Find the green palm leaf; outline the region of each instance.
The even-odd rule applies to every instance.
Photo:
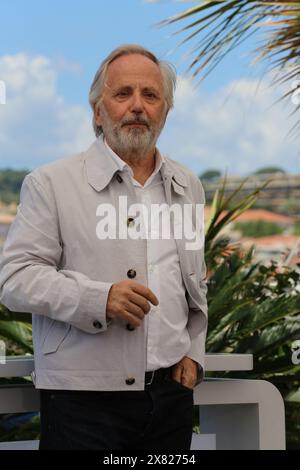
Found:
[[[253,332],[248,336],[239,342],[235,352],[239,353],[251,353],[257,355],[265,355],[270,354],[275,350],[287,343],[299,338],[300,338],[300,319],[286,318],[283,324],[282,322],[269,326],[259,331]]]
[[[298,59],[300,54],[300,40],[299,36],[300,22],[300,2],[290,1],[269,1],[241,0],[215,1],[203,0],[196,6],[176,15],[172,16],[161,22],[159,26],[169,26],[179,22],[185,24],[174,34],[187,34],[177,47],[188,44],[193,40],[199,39],[189,52],[189,70],[193,77],[197,76],[203,79],[222,61],[224,57],[251,35],[256,34],[261,40],[261,46],[255,50],[256,57],[255,62],[264,60],[267,64],[270,70],[278,72],[275,84],[290,81],[299,76],[300,70],[300,63]],[[292,89],[283,96],[289,97],[296,91]],[[295,106],[295,113],[299,109],[300,105]]]
[[[0,320],[0,337],[11,340],[19,344],[24,348],[25,352],[29,352],[32,353],[33,351],[32,345],[31,326],[30,324],[24,323],[17,321],[4,321]]]

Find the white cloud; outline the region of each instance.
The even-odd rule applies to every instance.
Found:
[[[199,174],[207,168],[217,168],[235,174],[246,174],[263,166],[274,165],[282,167],[292,172],[300,172],[300,162],[297,141],[289,140],[286,136],[294,121],[288,118],[289,108],[280,104],[273,104],[278,96],[273,89],[263,80],[258,88],[256,80],[243,79],[235,81],[223,88],[209,93],[200,88],[195,89],[189,79],[180,77],[176,95],[175,108],[170,114],[166,127],[163,131],[159,146],[164,153],[185,164]],[[52,60],[44,56],[29,56],[25,54],[0,57],[0,79],[5,82],[7,90],[6,105],[0,105],[0,166],[23,167],[34,168],[49,161],[86,149],[94,139],[91,123],[91,113],[88,107],[68,104],[57,90],[58,73],[63,69],[77,73],[81,70],[79,64],[70,64],[63,59]]]
[[[69,64],[60,57],[59,60],[53,61],[44,56],[31,56],[21,53],[16,55],[0,57],[0,78],[5,82],[7,91],[6,104],[0,106],[0,166],[23,167],[34,168],[49,161],[68,155],[86,148],[93,139],[90,114],[87,108],[77,105],[71,105],[66,103],[63,97],[58,94],[57,87],[57,76],[59,70],[71,70],[75,73],[79,71],[78,64]]]
[[[170,114],[168,122],[160,141],[160,148],[172,158],[180,161],[199,173],[208,168],[217,168],[223,171],[227,169],[230,174],[246,174],[264,166],[276,165],[295,173],[300,171],[300,162],[297,142],[286,136],[296,120],[288,119],[288,115],[292,108],[282,104],[274,104],[279,95],[266,81],[262,81],[259,86],[256,80],[244,79],[236,80],[223,88],[211,93],[204,92],[201,88],[195,89],[190,79],[180,77],[178,85],[174,109]]]

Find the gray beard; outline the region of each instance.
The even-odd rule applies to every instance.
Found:
[[[101,108],[103,134],[109,144],[117,154],[124,157],[144,158],[149,154],[151,150],[155,148],[156,143],[164,124],[154,126],[149,123],[143,118],[136,117],[134,120],[143,122],[147,122],[148,127],[144,128],[134,128],[124,127],[124,123],[128,121],[115,123],[111,120],[103,104]]]

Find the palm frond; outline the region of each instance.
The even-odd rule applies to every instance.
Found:
[[[23,347],[25,352],[33,353],[32,340],[32,332],[31,325],[17,321],[0,321],[0,333],[1,337],[15,342]]]
[[[186,24],[173,34],[187,34],[179,44],[178,47],[184,46],[194,40],[200,38],[187,54],[189,61],[188,71],[194,76],[203,79],[222,61],[224,57],[251,35],[256,34],[261,40],[261,45],[253,51],[256,56],[254,62],[263,61],[267,63],[270,70],[279,72],[279,77],[275,83],[289,81],[300,75],[300,64],[299,60],[300,50],[300,1],[274,1],[238,0],[218,1],[202,0],[198,5],[160,22],[160,26],[170,26],[179,22]],[[287,97],[291,96],[300,87],[297,83],[296,88],[289,90]],[[299,109],[297,105],[295,112]]]
[[[255,332],[253,332],[242,340],[238,342],[238,346],[236,350],[237,353],[251,353],[257,355],[264,355],[270,354],[277,349],[287,343],[289,343],[300,337],[300,319],[294,318],[285,319],[284,323],[273,324]]]

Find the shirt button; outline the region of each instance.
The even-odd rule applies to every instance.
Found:
[[[126,328],[128,331],[132,331],[135,330],[135,327],[128,323],[126,326]]]
[[[123,182],[123,178],[118,174],[117,174],[116,178],[119,183],[122,183]]]
[[[127,385],[133,385],[135,382],[135,378],[131,377],[129,378],[127,378],[125,382],[126,382]]]
[[[93,326],[97,329],[101,329],[102,327],[102,323],[96,320],[93,322]]]
[[[135,224],[134,218],[132,217],[128,217],[127,222],[127,226],[130,227],[134,226]]]
[[[128,278],[132,279],[136,277],[136,271],[133,269],[129,269],[131,270],[128,270],[127,274]]]

